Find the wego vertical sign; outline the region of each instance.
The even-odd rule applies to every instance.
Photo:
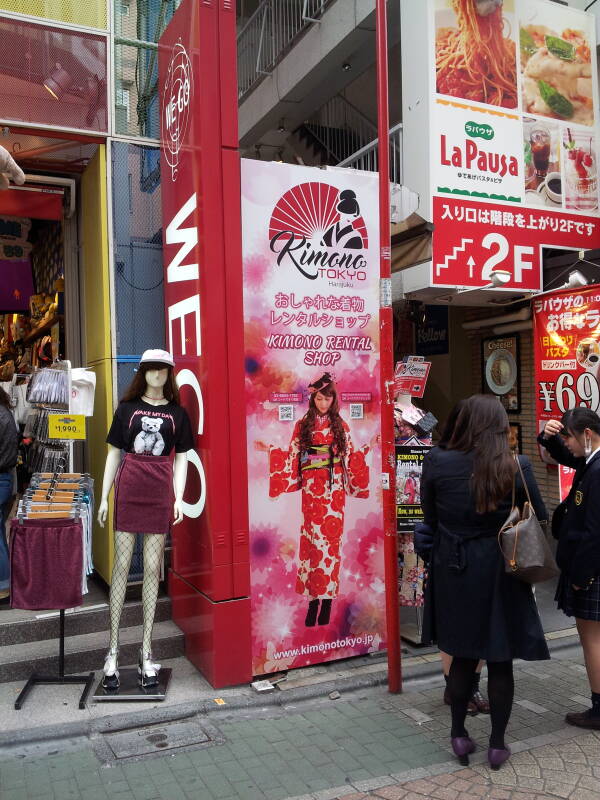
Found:
[[[194,425],[195,447],[189,454],[190,465],[184,500],[184,522],[173,529],[173,559],[170,582],[174,618],[186,634],[186,653],[216,687],[245,681],[250,677],[248,533],[244,418],[240,403],[234,401],[243,394],[243,356],[242,301],[239,163],[237,148],[237,81],[235,71],[235,7],[227,0],[183,0],[159,41],[159,84],[161,135],[161,198],[163,215],[164,283],[168,346],[174,356],[181,396]]]

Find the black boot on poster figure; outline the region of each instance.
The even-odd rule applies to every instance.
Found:
[[[316,623],[317,619],[317,615],[319,607],[319,599],[311,599],[309,603],[307,614],[305,620],[305,627],[314,627]]]
[[[323,599],[321,603],[321,609],[317,620],[319,626],[328,625],[330,621],[331,609],[332,603],[332,599]]]

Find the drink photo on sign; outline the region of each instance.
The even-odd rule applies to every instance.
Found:
[[[490,105],[513,109],[517,107],[517,77],[514,8],[514,0],[436,0],[435,22],[436,32],[436,88],[438,93]]]
[[[522,100],[524,112],[588,126],[594,125],[594,113],[591,44],[593,39],[592,18],[574,10],[557,5],[554,9],[550,4],[537,0],[528,0],[523,3],[519,28],[522,83]]]
[[[551,120],[538,120],[526,116],[523,121],[524,146],[525,184],[526,190],[525,201],[527,205],[546,206],[558,209],[562,207],[562,199],[563,195],[561,174],[560,153],[561,134],[558,123]]]
[[[564,165],[565,181],[565,207],[571,209],[584,210],[589,212],[598,209],[598,187],[597,164],[595,136],[588,132],[576,131],[568,126],[563,132]]]

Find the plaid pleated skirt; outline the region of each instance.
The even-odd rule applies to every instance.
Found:
[[[591,585],[587,588],[576,591],[566,576],[561,574],[557,587],[555,597],[558,607],[568,616],[587,620],[600,621],[600,577],[596,577]]]
[[[173,482],[173,472],[170,458],[166,456],[143,455],[127,453],[120,466],[115,481],[115,498],[114,527],[116,531],[147,534],[154,533],[167,534],[170,527],[174,497]]]

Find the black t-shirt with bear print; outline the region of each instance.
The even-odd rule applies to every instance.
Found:
[[[174,448],[177,453],[185,452],[193,448],[194,443],[190,421],[186,410],[177,404],[152,405],[141,400],[120,403],[115,412],[112,424],[106,439],[107,443],[131,453],[159,456],[168,456]]]

